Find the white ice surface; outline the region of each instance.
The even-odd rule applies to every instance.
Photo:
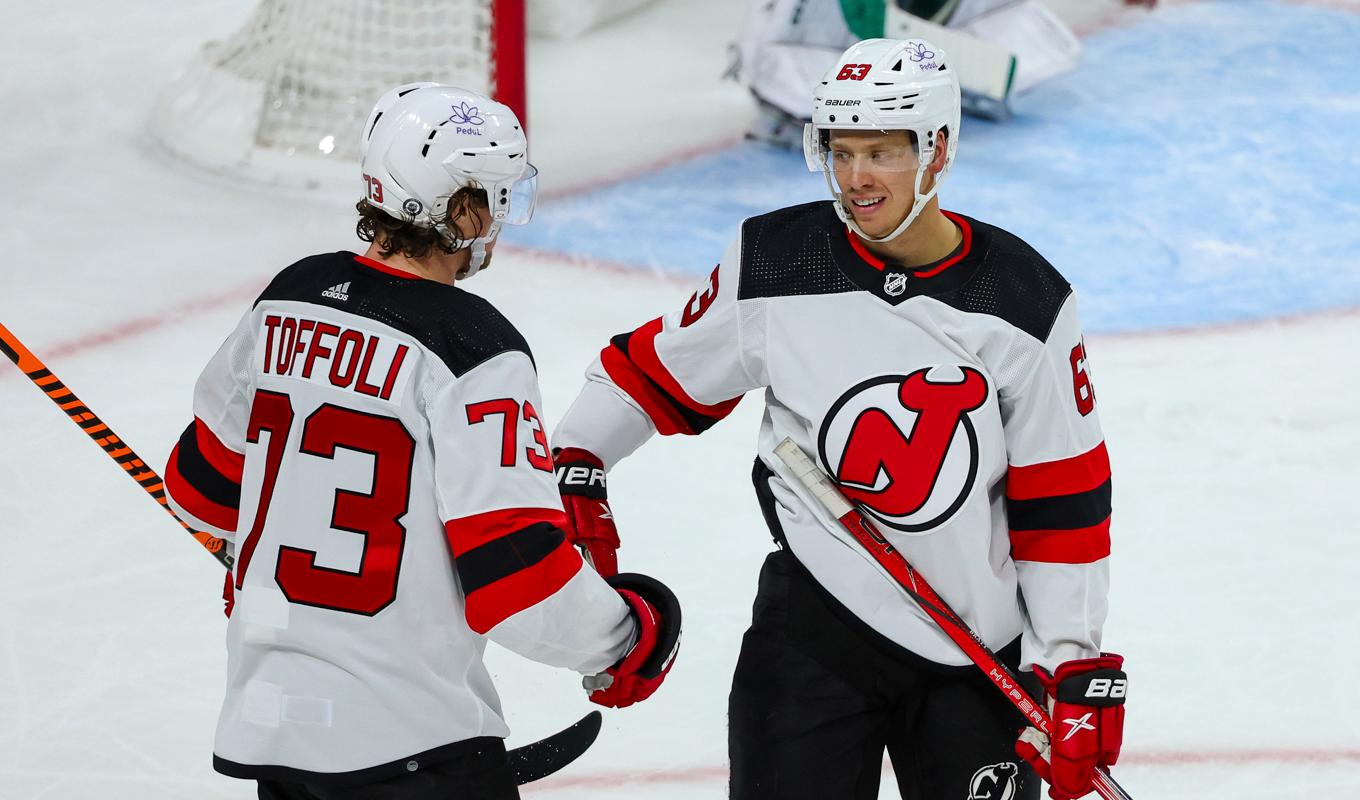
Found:
[[[1121,780],[1139,799],[1360,797],[1360,695],[1347,669],[1360,656],[1355,571],[1360,545],[1351,499],[1360,480],[1357,358],[1360,314],[1211,330],[1091,339],[1088,343],[1116,477],[1114,584],[1106,645],[1127,655],[1134,684]],[[9,200],[0,216],[0,321],[23,338],[81,398],[157,468],[188,418],[191,385],[199,369],[272,271],[310,252],[356,246],[344,201],[223,184],[168,161],[145,146],[139,123],[166,71],[183,62],[201,39],[231,30],[253,0],[81,2],[6,14],[0,165]],[[14,369],[0,367],[0,800],[250,798],[252,786],[213,774],[209,755],[224,666],[218,567]],[[725,698],[759,565],[770,544],[748,483],[760,397],[753,396],[701,440],[657,440],[615,471],[611,493],[624,536],[623,563],[671,583],[687,605],[686,638],[677,666],[657,698],[608,716],[598,745],[565,774],[524,790],[525,797],[699,799],[724,797]],[[485,294],[519,325],[536,351],[549,426],[573,396],[583,367],[607,338],[686,300],[690,288],[565,257],[506,251],[469,288]],[[572,677],[494,650],[490,656],[518,744],[546,734],[589,710]],[[666,62],[676,72],[721,64],[698,34],[734,13],[720,0],[703,0],[705,27],[678,12],[675,0],[658,9],[679,37]],[[734,117],[701,121],[687,139],[670,129],[619,141],[619,162],[639,167],[682,147],[701,146],[741,130]],[[550,90],[577,91],[569,60],[551,64],[547,52],[533,68]],[[681,81],[668,73],[656,83],[740,107],[725,85]],[[661,46],[635,38],[608,41],[627,62]],[[545,105],[535,134],[572,130]],[[544,148],[539,161],[591,173]],[[608,99],[669,115],[632,95]]]

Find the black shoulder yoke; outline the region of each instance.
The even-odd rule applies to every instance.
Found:
[[[951,216],[969,231],[962,249],[937,264],[910,268],[879,262],[870,264],[852,248],[846,227],[836,214],[830,200],[789,207],[747,219],[742,226],[739,300],[866,291],[894,305],[927,296],[966,312],[993,315],[1043,341],[1047,337],[1065,300],[1071,293],[1071,285],[1051,264],[1020,238],[1000,228],[957,214]],[[887,299],[878,288],[890,271],[908,275],[906,291]]]
[[[790,207],[747,219],[742,226],[741,271],[738,299],[852,292],[860,290],[837,265],[832,249],[834,237],[844,238],[843,225],[836,215],[830,201],[820,201]]]
[[[966,312],[988,314],[999,318],[1042,341],[1046,341],[1064,303],[1072,291],[1070,284],[1046,259],[1020,238],[998,227],[971,220],[976,230],[984,233],[976,239],[984,243],[981,263],[970,279],[955,291],[936,298]]]
[[[304,258],[280,272],[255,302],[272,300],[301,302],[331,308],[366,317],[406,333],[440,358],[455,376],[460,376],[500,353],[518,350],[533,358],[525,339],[505,317],[486,300],[459,288],[432,281],[388,274],[358,262],[354,254],[343,251]]]

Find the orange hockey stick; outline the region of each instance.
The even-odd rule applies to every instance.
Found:
[[[150,467],[97,416],[81,401],[29,350],[6,328],[0,323],[0,350],[37,386],[55,403],[140,486],[168,513],[226,568],[230,569],[234,559],[226,550],[224,540],[193,528],[180,519],[168,505],[163,481],[154,469]]]

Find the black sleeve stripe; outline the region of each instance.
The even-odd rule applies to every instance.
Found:
[[[628,343],[634,333],[630,332],[616,335],[610,339],[611,344],[622,353],[636,372],[678,416],[682,418],[696,436],[706,431],[722,419],[703,414],[695,411],[676,398],[648,376],[643,369],[635,364],[630,357]]]
[[[534,524],[476,547],[456,558],[456,566],[465,596],[538,563],[544,559],[565,541],[565,535],[560,529],[549,523],[543,522]]]
[[[1111,516],[1112,483],[1109,479],[1100,486],[1089,491],[1070,495],[1026,500],[1007,500],[1009,528],[1014,531],[1047,530],[1076,530],[1098,525]]]
[[[200,451],[195,430],[196,422],[191,422],[180,437],[178,452],[178,471],[185,481],[205,498],[219,505],[233,509],[239,510],[241,485],[219,471],[210,464]]]

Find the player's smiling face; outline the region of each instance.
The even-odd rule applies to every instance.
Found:
[[[828,143],[828,158],[832,173],[842,193],[843,204],[863,232],[872,237],[884,236],[892,232],[911,210],[915,197],[915,181],[919,160],[908,131],[889,131],[837,130],[831,132]]]

